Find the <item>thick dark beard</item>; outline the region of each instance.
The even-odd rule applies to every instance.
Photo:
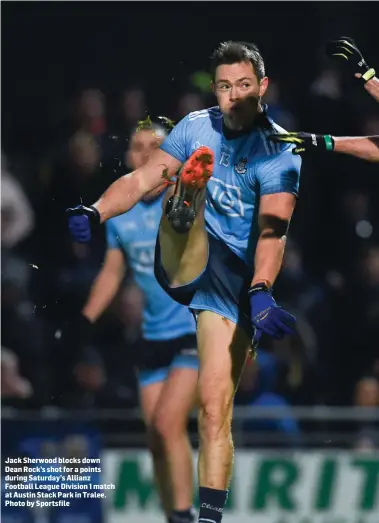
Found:
[[[250,96],[236,104],[237,108],[224,115],[224,120],[227,127],[232,130],[239,131],[252,126],[257,116],[262,110],[260,102],[260,98]]]

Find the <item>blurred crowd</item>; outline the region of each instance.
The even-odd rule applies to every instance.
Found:
[[[92,344],[79,351],[60,342],[59,329],[79,312],[103,260],[105,244],[103,230],[87,246],[73,243],[68,234],[64,209],[80,202],[90,204],[117,178],[128,171],[126,156],[130,134],[139,121],[151,114],[153,120],[159,116],[142,83],[135,82],[115,97],[95,85],[66,100],[64,124],[53,130],[34,155],[23,155],[20,146],[4,147],[1,164],[2,328],[1,390],[3,404],[32,409],[52,405],[68,408],[131,407],[138,403],[133,356],[140,334],[142,299],[130,273],[115,301],[98,323]],[[350,158],[331,155],[304,159],[299,202],[292,223],[282,271],[275,288],[276,299],[298,317],[298,335],[279,342],[264,339],[255,365],[247,366],[236,401],[240,405],[288,406],[295,405],[379,406],[379,205],[378,166]],[[266,99],[270,115],[286,129],[345,135],[379,134],[379,111],[367,94],[334,70],[323,64],[313,73],[300,97],[289,81],[273,78]],[[189,112],[214,105],[207,74],[201,71],[189,75],[166,116],[176,122]],[[290,432],[296,440],[297,424],[290,418],[275,430]],[[364,446],[370,429],[361,436]],[[379,444],[370,436],[370,444]]]

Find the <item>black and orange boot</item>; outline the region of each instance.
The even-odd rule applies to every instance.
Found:
[[[178,233],[185,233],[189,231],[193,225],[198,207],[198,203],[204,193],[207,183],[212,175],[214,166],[214,152],[208,147],[202,146],[194,152],[185,163],[178,174],[174,194],[169,199],[166,205],[165,213],[173,228]]]

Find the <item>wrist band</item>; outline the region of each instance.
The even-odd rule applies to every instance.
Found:
[[[327,151],[333,151],[334,147],[334,141],[331,135],[324,135],[324,139]]]
[[[92,206],[90,206],[90,208],[93,212],[94,210],[94,217],[95,221],[99,224],[101,223],[101,217],[99,212],[96,207]]]
[[[270,282],[271,281],[269,281],[265,279],[261,279],[257,281],[254,285],[254,286],[257,285],[263,284],[264,285],[270,289],[272,286]]]
[[[366,73],[362,75],[363,80],[366,82],[373,78],[374,77],[376,73],[375,69],[371,68],[366,72]]]
[[[249,290],[249,294],[253,292],[256,292],[262,290],[269,292],[271,292],[271,283],[267,280],[260,280],[251,286]]]

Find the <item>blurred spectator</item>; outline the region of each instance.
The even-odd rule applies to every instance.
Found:
[[[144,90],[137,85],[128,89],[127,89],[122,92],[119,107],[117,107],[115,121],[113,128],[118,139],[125,141],[132,133],[137,125],[138,121],[145,120],[148,112],[147,109],[146,96]]]
[[[180,120],[189,113],[192,112],[204,109],[206,107],[203,99],[201,95],[197,92],[185,92],[179,99],[177,109],[176,117],[176,121]]]
[[[375,376],[365,376],[358,381],[355,388],[355,396],[354,401],[356,406],[360,407],[377,409],[377,416],[373,415],[372,421],[360,422],[356,433],[355,447],[359,450],[372,450],[379,447],[379,382]]]
[[[339,263],[343,266],[346,277],[350,271],[356,271],[356,261],[362,253],[369,239],[370,243],[375,237],[379,239],[379,231],[374,229],[373,223],[375,217],[374,212],[373,203],[367,190],[355,190],[350,190],[342,196],[338,228],[338,244],[340,251]]]
[[[1,255],[2,265],[1,283],[2,291],[1,303],[2,335],[2,343],[12,352],[6,352],[2,364],[2,376],[5,381],[5,385],[11,393],[9,386],[14,386],[13,393],[7,394],[7,399],[11,400],[18,397],[25,399],[31,398],[38,403],[44,400],[46,391],[45,387],[46,381],[41,380],[45,367],[44,363],[43,326],[35,320],[33,314],[34,308],[30,295],[30,289],[32,265],[25,261],[18,250],[19,244],[29,236],[34,227],[34,214],[27,198],[19,184],[6,168],[4,156],[2,162],[2,198],[1,203],[2,225],[2,251]],[[18,367],[25,378],[20,378]],[[15,381],[10,384],[9,379]]]
[[[287,371],[284,378],[281,383],[281,390],[291,404],[300,405],[307,405],[324,402],[324,390],[320,390],[318,383],[319,379],[317,361],[317,345],[314,331],[305,317],[299,312],[294,311],[298,320],[296,335],[285,338],[279,341],[275,340],[268,342],[268,344],[275,355],[286,367]]]
[[[104,385],[106,381],[106,377],[105,375],[102,361],[98,354],[93,351],[86,351],[81,360],[75,367],[74,372],[77,382],[83,389],[89,392],[95,392],[100,390]]]
[[[30,398],[34,405],[42,405],[47,399],[51,375],[48,371],[48,362],[45,357],[44,330],[44,326],[34,315],[35,308],[28,298],[25,294],[23,289],[11,283],[3,282],[2,303],[1,317],[2,321],[2,344],[9,348],[16,357],[19,364],[21,375],[25,377],[30,383],[34,393],[33,396],[28,393],[25,397]]]
[[[265,433],[264,437],[267,445],[273,444],[275,446],[298,445],[300,442],[300,429],[291,412],[290,404],[286,399],[279,391],[281,388],[281,381],[286,372],[284,364],[275,356],[261,349],[258,349],[257,359],[249,365],[245,367],[237,394],[236,399],[237,404],[248,406],[264,407],[268,409],[272,407],[282,408],[283,412],[283,417],[271,419],[250,418],[242,424],[244,429],[247,433]],[[274,436],[271,440],[268,433],[273,434]]]
[[[369,114],[364,118],[363,122],[363,126],[362,130],[360,134],[368,136],[378,136],[379,134],[379,116],[376,114]]]
[[[90,252],[92,253],[89,263],[99,264],[102,254],[102,235],[97,235],[90,251],[88,246],[81,246],[73,245],[67,231],[64,210],[79,201],[88,203],[96,200],[108,184],[112,182],[116,174],[102,169],[102,151],[95,138],[90,133],[83,131],[77,131],[68,142],[67,156],[63,158],[53,166],[51,183],[46,192],[43,207],[40,214],[40,229],[43,233],[41,246],[44,262],[53,268],[60,268],[65,267],[69,264],[88,257]]]
[[[81,93],[78,102],[77,112],[76,115],[78,128],[91,134],[96,137],[101,136],[106,130],[105,100],[102,92],[97,89],[87,89]]]
[[[325,98],[336,101],[340,100],[342,96],[342,89],[341,78],[338,72],[334,69],[324,69],[314,81],[311,86],[311,92],[314,96]]]
[[[1,176],[2,180],[1,187],[1,220],[2,224],[1,235],[1,242],[2,248],[10,249],[14,247],[27,237],[32,232],[34,225],[34,213],[28,200],[21,186],[8,170],[5,157],[2,153],[1,164]]]
[[[76,174],[73,179],[79,186],[84,184],[88,178],[92,176],[100,164],[101,155],[101,151],[95,140],[93,138],[91,134],[83,131],[79,131],[72,136],[69,143],[69,154],[72,166]]]
[[[357,382],[355,390],[355,405],[361,407],[379,407],[379,383],[377,379],[373,376],[367,376],[362,378]]]
[[[325,291],[320,285],[316,285],[309,277],[306,270],[303,259],[303,255],[299,245],[294,242],[289,240],[286,246],[281,272],[276,285],[276,291],[281,301],[289,302],[291,306],[301,310],[303,314],[308,315],[314,319],[315,310],[318,306],[322,305],[325,298]]]
[[[131,342],[135,341],[140,337],[143,311],[143,295],[139,288],[134,284],[127,284],[121,291],[112,306],[112,310],[120,320],[125,330],[125,339]]]
[[[371,368],[378,355],[379,323],[379,246],[374,246],[367,249],[366,253],[361,258],[360,277],[357,281],[354,296],[357,299],[362,296],[362,302],[360,308],[355,314],[355,325],[353,342],[361,349],[360,359],[359,363],[362,370],[364,372]]]
[[[295,131],[297,127],[297,123],[295,117],[290,111],[286,109],[282,101],[281,96],[282,98],[280,86],[276,81],[270,81],[269,88],[266,93],[263,101],[268,104],[268,114],[275,122],[288,131]]]
[[[23,399],[30,397],[33,391],[30,382],[21,376],[19,372],[19,364],[17,356],[10,350],[3,347],[1,349],[1,394],[2,398],[7,397]]]

